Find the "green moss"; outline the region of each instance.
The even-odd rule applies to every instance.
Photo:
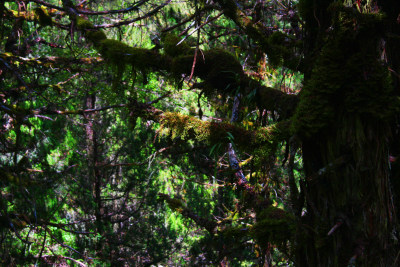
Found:
[[[257,220],[256,224],[252,227],[251,231],[251,235],[257,240],[260,245],[265,245],[269,242],[277,245],[281,245],[292,239],[294,235],[296,227],[294,217],[290,214],[281,209],[271,206],[257,214]]]
[[[304,21],[311,21],[313,17],[314,3],[314,1],[312,0],[300,0],[296,6],[300,16]]]
[[[207,51],[198,51],[193,75],[201,78],[204,82],[201,88],[209,95],[218,90],[219,93],[228,93],[239,89],[242,78],[244,74],[240,63],[233,55],[226,51],[221,49],[214,49]],[[172,58],[171,70],[174,77],[180,78],[182,74],[189,75],[191,74],[194,60],[195,50],[189,46],[186,42],[180,42],[180,38],[172,34],[163,34],[162,39],[165,54]]]
[[[101,41],[107,39],[107,38],[104,32],[100,30],[96,31],[92,31],[88,30],[86,32],[86,36],[96,47],[100,42]]]
[[[180,212],[181,212],[188,207],[186,205],[185,203],[182,199],[178,198],[172,198],[168,195],[160,193],[159,195],[160,199],[165,200],[170,208],[175,211]]]
[[[346,10],[346,12],[340,12],[335,16],[334,29],[326,38],[325,43],[313,68],[310,79],[306,82],[300,95],[300,101],[295,114],[294,123],[295,131],[302,136],[310,137],[324,129],[328,131],[336,127],[337,117],[345,114],[366,116],[379,119],[389,119],[399,107],[399,102],[396,98],[393,102],[393,94],[387,69],[379,61],[378,46],[380,35],[381,16],[366,14],[354,14]]]
[[[240,63],[233,55],[226,51],[219,49],[214,49],[204,52],[199,52],[196,59],[196,63],[194,71],[194,75],[204,80],[202,87],[207,95],[210,95],[217,90],[220,93],[224,94],[237,91],[239,87],[244,74]],[[178,75],[183,73],[189,75],[193,66],[194,54],[190,55],[185,55],[174,58],[172,65],[172,70],[175,75]]]
[[[173,57],[182,56],[180,55],[194,54],[194,49],[193,49],[185,42],[181,42],[181,39],[177,36],[173,34],[169,33],[166,33],[161,36],[161,41],[163,45],[164,51],[166,55]]]
[[[117,66],[122,67],[126,65],[130,65],[134,68],[139,70],[144,71],[153,67],[161,70],[165,66],[162,66],[162,59],[158,53],[154,51],[142,48],[131,47],[119,41],[110,39],[104,39],[99,42],[99,51],[106,60]]]
[[[105,34],[102,30],[95,30],[94,27],[93,23],[83,18],[78,16],[75,20],[77,29],[83,31],[83,32],[88,40],[89,39],[95,46],[95,47],[99,47],[100,40],[101,41],[107,39],[106,35]]]
[[[91,22],[79,16],[76,19],[76,27],[84,33],[86,38],[92,42],[94,46],[99,52],[105,60],[112,64],[115,68],[114,85],[117,85],[121,78],[127,66],[131,66],[133,70],[138,70],[146,77],[147,72],[152,69],[160,70],[161,69],[169,69],[169,66],[167,58],[160,55],[157,51],[141,48],[131,47],[120,41],[107,38],[106,34],[101,30],[96,30]]]
[[[275,124],[271,126],[265,127],[260,128],[255,131],[255,143],[259,144],[263,144],[267,142],[273,142],[285,140],[289,138],[293,135],[293,132],[291,132],[291,124],[292,122],[288,120],[289,121],[282,121]]]
[[[184,115],[177,113],[165,112],[162,121],[162,127],[171,129],[171,138],[175,138],[179,136],[182,139],[195,139],[199,141],[208,141],[211,133],[210,129],[211,123],[207,122],[194,118],[190,116]]]
[[[271,150],[275,148],[278,141],[285,140],[291,136],[289,122],[281,122],[273,126],[260,128],[255,131],[249,131],[241,127],[236,126],[229,123],[222,123],[203,121],[194,117],[175,113],[167,112],[162,115],[161,124],[163,129],[168,131],[172,138],[176,138],[178,137],[184,140],[196,140],[200,142],[204,142],[209,144],[226,143],[233,141],[228,138],[228,133],[233,136],[235,144],[240,147],[258,146],[262,145],[263,148]]]
[[[77,16],[75,20],[77,29],[80,30],[93,29],[94,27],[93,23],[92,23],[89,21],[81,17]]]
[[[296,69],[299,63],[299,59],[293,56],[293,51],[295,47],[299,47],[302,45],[296,41],[291,37],[281,32],[277,31],[272,34],[267,40],[268,43],[267,48],[269,63],[275,66],[283,65],[293,69]]]
[[[170,208],[176,211],[179,211],[186,207],[185,206],[182,200],[177,198],[169,198],[171,199],[166,199],[167,202]]]

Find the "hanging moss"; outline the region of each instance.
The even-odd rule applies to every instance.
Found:
[[[271,65],[276,66],[284,66],[291,69],[296,70],[300,68],[300,64],[301,62],[299,57],[295,56],[294,52],[295,48],[302,48],[303,45],[301,41],[296,41],[293,37],[282,32],[276,31],[269,36],[265,41],[263,46],[268,56],[268,60]]]
[[[223,7],[224,14],[228,17],[234,21],[237,21],[238,19],[238,14],[237,16],[238,9],[236,4],[235,1],[231,0],[218,0],[217,2]]]
[[[98,30],[94,29],[94,25],[89,21],[81,17],[76,17],[76,21],[75,19],[77,29],[83,31],[83,34],[84,32],[86,38],[90,40],[94,45],[97,48],[101,47],[100,46],[100,42],[103,40],[107,39],[106,35],[102,30]]]

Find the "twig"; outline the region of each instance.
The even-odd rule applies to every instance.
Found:
[[[342,221],[338,221],[331,229],[328,233],[327,235],[329,236],[334,233],[336,229],[340,227],[343,223]]]
[[[47,231],[45,231],[44,236],[44,237],[41,250],[39,256],[39,261],[42,257],[42,256],[45,246],[45,244],[47,236]]]
[[[134,18],[135,19],[121,21],[113,24],[108,24],[94,25],[93,27],[94,29],[107,28],[118,27],[124,25],[128,25],[135,22],[149,17],[153,15],[159,11],[161,9],[170,3],[173,0],[168,0],[163,4],[155,8],[146,14],[145,15]]]
[[[158,102],[163,99],[169,96],[171,93],[169,90],[168,92],[156,99],[152,101],[146,103],[146,105],[151,105]]]
[[[49,257],[57,257],[55,258],[59,257],[65,259],[70,260],[77,264],[78,265],[83,267],[87,267],[87,265],[81,262],[70,257],[65,256],[61,255],[53,255],[55,256],[49,255],[45,255],[41,256],[44,258]]]

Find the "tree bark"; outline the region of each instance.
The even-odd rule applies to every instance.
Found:
[[[330,6],[331,13],[321,12],[328,7],[327,0],[320,4],[315,1],[301,1],[301,5],[313,5],[313,11],[308,10],[303,15],[311,33],[307,42],[317,42],[305,46],[310,48],[307,61],[315,60],[305,80],[294,122],[298,133],[301,137],[305,176],[301,189],[305,196],[304,210],[297,230],[295,265],[301,266],[394,266],[398,249],[392,234],[395,228],[396,219],[392,193],[390,185],[389,152],[391,133],[390,127],[393,122],[395,112],[391,105],[392,97],[394,93],[393,86],[388,86],[387,82],[388,73],[379,60],[378,47],[381,36],[381,21],[371,14],[363,14],[342,6]],[[318,15],[323,14],[331,18],[331,23]]]

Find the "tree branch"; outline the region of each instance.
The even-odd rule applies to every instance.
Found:
[[[170,3],[173,0],[167,0],[166,2],[158,6],[144,15],[142,16],[140,16],[130,20],[126,20],[111,24],[107,24],[95,25],[92,27],[95,29],[107,28],[118,27],[124,25],[128,25],[137,21],[145,19],[153,15]]]

